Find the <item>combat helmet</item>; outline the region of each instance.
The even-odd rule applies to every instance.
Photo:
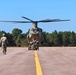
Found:
[[[3,33],[2,36],[5,36],[5,33]]]

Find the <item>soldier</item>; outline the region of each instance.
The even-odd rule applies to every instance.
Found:
[[[6,50],[8,42],[6,35],[5,37],[5,34],[3,34],[0,40],[1,46],[4,54],[6,54],[7,48]]]
[[[33,40],[34,47],[37,51],[38,48],[39,51],[39,43],[35,37]]]

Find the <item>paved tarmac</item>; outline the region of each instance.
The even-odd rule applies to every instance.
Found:
[[[0,75],[36,75],[35,72],[35,65],[34,56],[34,52],[32,51],[28,51],[27,48],[9,48],[7,49],[8,51],[6,55],[2,55],[4,54],[0,51]]]
[[[41,48],[37,51],[36,51],[37,52],[37,56],[41,67],[42,75],[76,75],[76,47],[39,47]],[[8,47],[7,49],[7,53],[5,56],[2,52],[0,47],[0,75],[37,75],[36,71],[36,67],[39,67],[36,64],[35,57],[36,57],[34,52],[36,52],[33,50],[29,50],[29,52],[26,47],[17,47],[19,48],[13,47]]]

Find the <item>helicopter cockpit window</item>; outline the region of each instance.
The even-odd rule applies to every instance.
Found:
[[[37,32],[37,29],[33,29],[33,32]]]

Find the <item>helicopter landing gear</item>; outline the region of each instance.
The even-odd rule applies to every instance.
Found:
[[[39,46],[38,43],[29,43],[28,50],[39,50]]]
[[[28,50],[39,50],[39,47],[37,46],[30,45],[32,46],[28,47]]]

